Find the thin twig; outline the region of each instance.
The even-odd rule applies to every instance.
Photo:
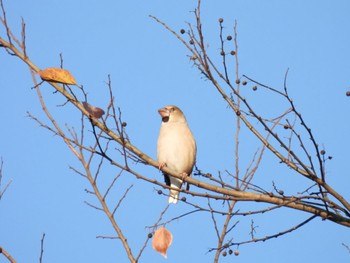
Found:
[[[350,253],[350,247],[344,243],[341,244],[346,248],[349,253]]]
[[[210,210],[209,211],[211,215],[212,223],[213,221],[214,229],[218,240],[219,238],[220,240],[220,236],[217,222],[215,218],[214,210],[213,210],[211,205],[210,202],[210,198],[208,198],[208,206]]]
[[[43,261],[42,262],[44,250],[44,243],[45,233],[43,233],[41,241],[40,252],[39,263],[42,263]]]
[[[3,176],[3,160],[1,157],[0,166],[0,200],[1,200],[6,191],[12,182],[12,180],[9,181],[6,185],[3,190],[1,188]]]
[[[115,213],[121,204],[122,202],[126,197],[128,193],[133,186],[134,185],[130,185],[126,190],[123,195],[120,199],[118,203],[115,207],[112,213],[112,215],[113,217]]]
[[[116,176],[114,178],[107,189],[103,197],[104,201],[105,200],[108,194],[112,188],[117,179],[120,177],[123,171],[124,170],[120,170],[119,174]]]

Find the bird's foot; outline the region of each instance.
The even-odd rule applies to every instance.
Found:
[[[182,181],[184,181],[184,179],[188,177],[188,174],[184,172],[180,174],[181,176]]]
[[[167,166],[165,162],[161,162],[163,163],[159,163],[158,166],[159,171],[165,167]]]

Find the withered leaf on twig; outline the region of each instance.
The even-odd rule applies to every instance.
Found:
[[[85,102],[82,102],[83,105],[86,111],[88,111],[91,116],[92,117],[98,119],[102,117],[105,113],[102,109],[91,105],[84,101]]]
[[[38,73],[42,80],[47,81],[61,83],[63,84],[76,85],[76,81],[74,77],[71,75],[69,71],[61,68],[46,68],[46,69],[39,71],[38,72]]]
[[[171,244],[172,243],[172,239],[173,237],[170,231],[168,230],[163,226],[155,231],[152,241],[152,245],[153,249],[160,253],[162,255],[166,258],[167,258],[167,253],[166,255],[167,250]]]

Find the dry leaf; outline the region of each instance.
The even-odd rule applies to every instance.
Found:
[[[98,119],[102,117],[105,113],[102,109],[91,105],[86,102],[82,102],[83,105],[86,111],[88,111],[91,116],[92,117]]]
[[[61,68],[47,68],[45,69],[38,72],[38,73],[42,80],[47,81],[55,82],[65,84],[76,85],[76,81],[69,71]]]
[[[165,227],[161,227],[155,231],[152,241],[152,245],[153,249],[160,253],[162,255],[166,258],[167,258],[167,253],[166,255],[167,250],[169,247],[171,245],[173,236],[169,230],[165,229]]]

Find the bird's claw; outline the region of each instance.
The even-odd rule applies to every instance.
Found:
[[[182,173],[181,174],[181,178],[183,182],[184,180],[184,179],[188,177],[188,174],[184,172]]]
[[[160,163],[158,165],[159,172],[160,171],[165,167],[166,167],[166,163],[164,162]]]

